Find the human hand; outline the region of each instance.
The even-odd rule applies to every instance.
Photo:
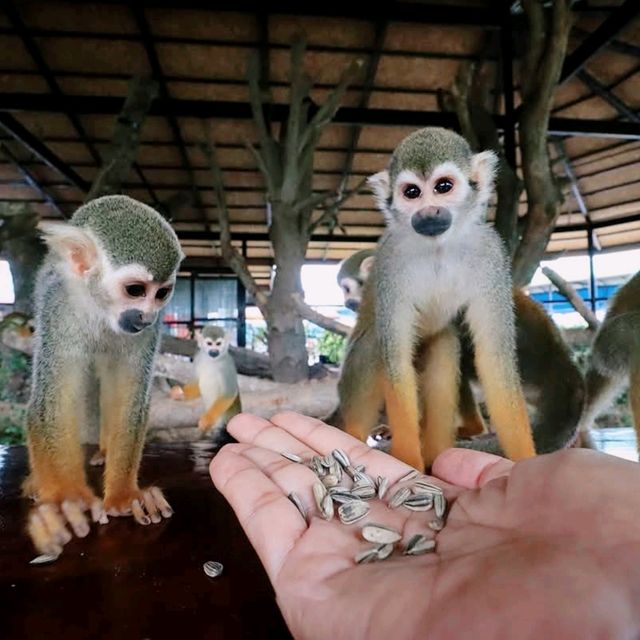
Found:
[[[475,451],[451,449],[437,457],[432,472],[451,505],[445,528],[436,535],[436,553],[417,557],[394,555],[382,562],[356,566],[354,556],[369,544],[361,540],[360,529],[367,521],[388,525],[403,532],[403,542],[416,532],[425,533],[433,512],[410,512],[402,508],[392,510],[376,499],[367,518],[349,526],[313,515],[308,526],[287,496],[292,490],[300,496],[309,514],[317,514],[311,488],[316,478],[310,469],[279,456],[284,450],[308,458],[342,448],[354,464],[364,464],[369,476],[385,475],[392,484],[411,470],[407,465],[319,421],[286,412],[267,420],[243,414],[231,420],[227,430],[241,443],[225,446],[210,465],[213,481],[231,505],[267,571],[286,621],[295,638],[456,638],[632,638],[640,632],[640,508],[640,465],[591,451],[567,450],[516,463]]]

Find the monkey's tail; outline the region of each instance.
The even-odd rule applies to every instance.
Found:
[[[608,376],[619,376],[628,372],[631,358],[640,352],[640,312],[636,311],[622,314],[604,322],[594,341],[592,352],[592,365],[600,374]]]

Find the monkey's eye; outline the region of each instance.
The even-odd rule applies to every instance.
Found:
[[[213,342],[209,339],[208,338],[205,342],[207,346],[212,346]]]
[[[441,178],[435,183],[434,187],[434,191],[439,194],[443,194],[449,192],[453,187],[453,182],[448,178]]]
[[[421,196],[421,192],[420,188],[416,185],[411,184],[404,187],[403,194],[406,198],[411,199],[415,199]]]
[[[343,285],[343,287],[342,287],[345,293],[349,294],[350,293],[350,289],[349,285]]]
[[[165,287],[158,289],[155,296],[157,300],[163,300],[167,298],[167,297],[170,293],[172,289],[171,287]]]
[[[146,286],[141,283],[134,283],[125,286],[125,290],[128,296],[135,298],[144,297],[146,293]]]
[[[219,346],[223,343],[222,342],[221,340],[217,340],[215,344],[217,345],[215,346]]]

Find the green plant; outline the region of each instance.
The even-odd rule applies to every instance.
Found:
[[[323,331],[318,340],[318,350],[320,355],[325,357],[330,363],[338,363],[342,361],[346,344],[346,337],[342,336],[330,331]]]
[[[24,408],[18,407],[12,407],[7,414],[0,416],[0,444],[11,445],[19,445],[25,443],[25,437],[24,424],[26,412]]]

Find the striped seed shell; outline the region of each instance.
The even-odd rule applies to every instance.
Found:
[[[434,498],[432,494],[421,494],[417,495],[412,495],[403,501],[402,506],[415,511],[426,511],[432,509],[434,502]]]
[[[379,499],[383,498],[388,488],[389,484],[388,478],[379,476],[377,478],[377,495]]]
[[[222,574],[223,569],[223,565],[221,563],[213,561],[208,561],[203,564],[203,568],[204,572],[208,577],[213,578],[217,577]]]
[[[306,512],[302,502],[298,495],[294,492],[291,492],[288,496],[289,500],[295,505],[305,520],[306,520]]]
[[[410,538],[403,551],[403,555],[420,555],[435,551],[436,544],[435,540],[426,538],[423,534],[416,534]]]
[[[315,482],[312,489],[314,497],[318,510],[322,512],[322,504],[324,499],[327,495],[327,491],[324,485],[320,482]]]
[[[386,544],[382,544],[376,547],[378,558],[378,560],[384,560],[388,558],[393,552],[394,548],[394,544],[390,543]]]
[[[354,496],[363,500],[367,500],[372,499],[376,497],[376,491],[375,487],[370,485],[364,484],[359,484],[352,487],[351,492]]]
[[[326,495],[323,500],[321,506],[321,512],[323,517],[327,520],[332,520],[334,515],[334,507],[332,498],[328,495]]]
[[[409,481],[415,479],[419,474],[418,470],[413,469],[410,471],[398,480],[398,483]]]
[[[303,459],[298,455],[290,452],[281,452],[281,454],[280,455],[289,460],[296,463],[302,463]]]
[[[447,506],[447,502],[443,494],[434,494],[434,507],[436,516],[439,518],[443,517]]]
[[[350,461],[347,455],[343,450],[339,449],[334,449],[331,454],[336,461],[344,468],[350,466]]]
[[[389,502],[389,508],[397,508],[411,495],[411,491],[408,487],[404,487],[399,489],[394,493]]]
[[[362,551],[357,554],[354,559],[357,564],[363,564],[373,562],[378,560],[379,553],[377,547],[372,547],[374,548],[369,548]]]
[[[365,540],[382,545],[392,544],[399,541],[402,537],[400,532],[392,528],[379,524],[371,523],[366,525],[362,529],[362,536]]]
[[[365,517],[370,512],[370,507],[366,502],[359,500],[353,500],[343,504],[338,509],[338,514],[340,519],[343,524],[351,524]]]

